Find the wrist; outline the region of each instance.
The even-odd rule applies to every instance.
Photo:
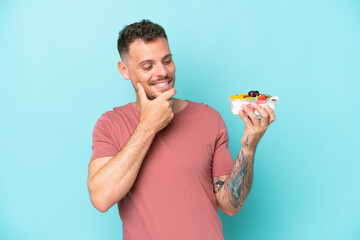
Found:
[[[248,146],[243,146],[242,144],[242,149],[244,153],[247,157],[254,157],[256,148],[257,147],[253,148],[252,148]]]
[[[147,135],[154,136],[155,136],[157,132],[155,128],[154,130],[153,124],[149,124],[145,121],[141,120],[140,121],[137,127],[138,130],[147,134]]]

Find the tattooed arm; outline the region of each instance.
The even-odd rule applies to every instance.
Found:
[[[220,210],[230,216],[235,215],[242,207],[250,191],[252,185],[253,179],[253,171],[254,153],[249,152],[247,153],[242,149],[239,153],[237,157],[231,174],[217,177],[213,177],[214,190]]]
[[[241,140],[242,148],[237,157],[232,171],[230,175],[219,176],[213,178],[214,190],[219,207],[221,211],[230,216],[234,216],[242,208],[251,188],[253,180],[253,170],[255,150],[258,143],[270,124],[275,120],[275,115],[271,108],[267,107],[263,108],[256,104],[251,105],[261,114],[260,120],[247,106],[242,106],[247,116],[243,112],[239,112],[240,117],[244,120],[245,126],[244,135]]]

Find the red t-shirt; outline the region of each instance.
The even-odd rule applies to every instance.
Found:
[[[143,162],[134,185],[125,197],[118,202],[119,213],[123,223],[123,240],[134,240],[154,239],[158,240],[197,239],[218,240],[223,238],[222,224],[217,212],[217,203],[213,189],[212,177],[230,174],[234,163],[228,147],[228,134],[223,120],[217,111],[205,104],[188,101],[187,107],[177,113],[167,127],[157,133]],[[95,125],[93,135],[93,153],[90,161],[101,157],[115,156],[125,144],[135,129],[140,120],[140,112],[131,103],[116,108],[102,115]]]

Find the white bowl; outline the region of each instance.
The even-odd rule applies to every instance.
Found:
[[[252,100],[234,99],[230,98],[231,106],[231,112],[236,115],[238,115],[239,111],[242,111],[242,105],[245,104],[245,105],[250,104],[253,102],[257,102],[257,100]],[[266,102],[264,103],[258,103],[259,105],[263,107],[266,105],[268,105],[274,112],[277,101],[270,100],[266,100]],[[258,116],[260,116],[260,115],[256,109],[254,113]]]

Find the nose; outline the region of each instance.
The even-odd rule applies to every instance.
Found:
[[[167,76],[168,72],[165,66],[163,65],[165,64],[159,64],[156,69],[156,74],[158,77],[162,77],[163,78]]]

